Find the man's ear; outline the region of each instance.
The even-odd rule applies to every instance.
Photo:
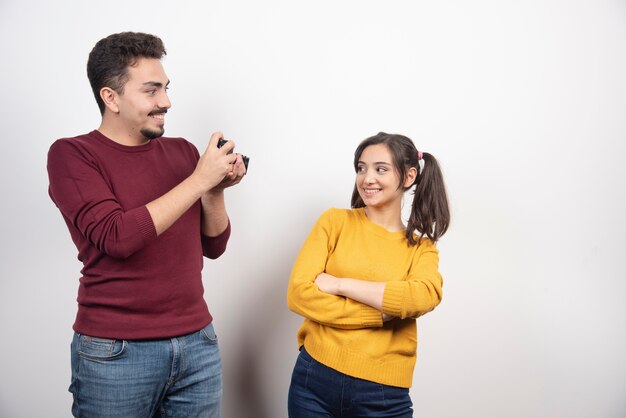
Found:
[[[417,170],[415,167],[411,167],[406,171],[406,175],[404,184],[404,188],[408,188],[414,183],[417,176]]]
[[[100,96],[104,103],[105,107],[115,114],[119,113],[118,94],[114,90],[109,87],[103,87],[100,91]]]

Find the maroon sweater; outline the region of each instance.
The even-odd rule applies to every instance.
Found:
[[[157,138],[144,145],[131,147],[118,144],[95,130],[85,135],[57,140],[51,147],[48,154],[49,194],[61,212],[78,251],[78,259],[83,263],[78,294],[78,313],[73,327],[76,332],[104,338],[131,339],[167,338],[195,332],[213,321],[203,297],[202,275],[203,257],[217,258],[224,252],[230,233],[230,226],[216,238],[201,235],[201,202],[197,202],[158,238],[153,222],[145,205],[169,191],[192,173],[199,158],[198,150],[183,138]]]

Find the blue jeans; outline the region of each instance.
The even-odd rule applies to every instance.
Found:
[[[290,418],[316,418],[320,417],[349,418],[364,417],[411,418],[413,413],[412,404],[409,394],[409,389],[380,384],[346,375],[326,366],[312,358],[303,347],[297,359],[293,372],[288,398],[288,410]]]
[[[191,334],[169,339],[138,341],[103,339],[75,333],[71,346],[72,381],[69,390],[74,396],[72,412],[75,417],[151,418],[156,417],[205,417],[216,418],[220,416],[222,388],[222,368],[217,339],[211,323],[201,330]]]

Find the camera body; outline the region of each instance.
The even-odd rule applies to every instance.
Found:
[[[242,158],[247,174],[249,159],[250,158],[242,154]],[[229,141],[222,138],[221,138],[218,140],[217,147],[220,148]],[[233,153],[232,152],[232,150],[227,153],[229,154]]]

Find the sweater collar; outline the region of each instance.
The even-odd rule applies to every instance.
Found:
[[[399,231],[393,232],[389,231],[383,227],[371,221],[367,216],[365,212],[365,208],[358,208],[354,210],[355,212],[365,228],[374,233],[378,236],[388,239],[393,240],[400,240],[405,239],[406,229]]]

